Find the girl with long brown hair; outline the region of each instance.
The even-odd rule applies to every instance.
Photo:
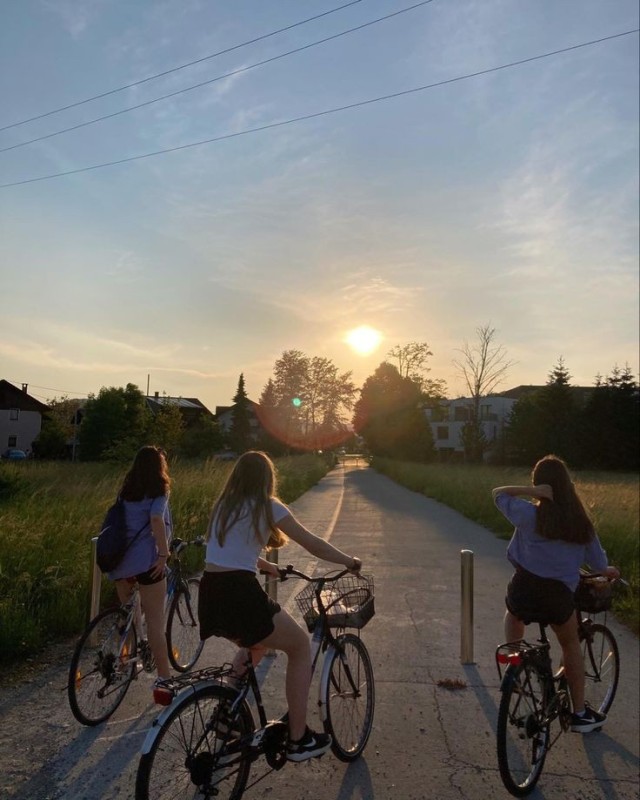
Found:
[[[571,731],[585,733],[601,728],[607,717],[584,703],[584,669],[574,604],[574,594],[579,582],[580,568],[585,565],[612,578],[619,577],[619,570],[608,565],[606,555],[563,460],[553,455],[547,455],[535,464],[532,474],[532,486],[504,486],[493,489],[494,502],[503,515],[516,527],[507,549],[507,557],[516,570],[508,585],[506,597],[505,634],[507,642],[515,642],[523,638],[525,625],[531,622],[542,622],[550,624],[562,648],[563,662],[573,706]]]
[[[306,529],[277,497],[276,470],[270,458],[261,451],[248,451],[238,458],[212,511],[208,532],[205,570],[201,582],[199,596],[200,635],[203,640],[215,634],[230,640],[240,646],[233,663],[235,675],[241,676],[250,652],[253,663],[257,664],[269,648],[281,650],[287,654],[286,693],[288,708],[289,740],[287,758],[292,761],[301,761],[321,755],[330,748],[331,738],[326,734],[312,732],[306,724],[308,694],[311,675],[310,644],[307,632],[261,588],[256,575],[256,568],[278,578],[277,566],[259,556],[264,547],[280,547],[290,538],[316,557],[344,566],[355,572],[361,568],[361,560],[346,554]]]
[[[154,699],[162,699],[158,696],[169,691],[158,685],[160,680],[170,678],[170,669],[165,632],[166,563],[169,555],[169,543],[171,539],[171,517],[169,508],[170,479],[164,451],[153,446],[144,446],[137,453],[120,489],[120,495],[124,501],[128,533],[129,546],[119,566],[108,575],[114,581],[120,601],[124,603],[129,599],[137,582],[139,588],[141,603],[145,618],[148,645],[154,658],[158,677],[154,687]]]

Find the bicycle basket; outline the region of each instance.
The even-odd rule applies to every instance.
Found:
[[[599,577],[581,578],[580,582],[574,596],[576,607],[580,610],[589,613],[599,613],[611,608],[613,596],[613,583],[606,578],[598,576]]]
[[[327,584],[321,593],[321,602],[326,611],[326,618],[330,628],[363,628],[374,615],[374,585],[373,576],[365,576],[345,575],[338,580]],[[296,601],[310,632],[313,630],[320,615],[316,594],[316,583],[308,583],[296,596]]]

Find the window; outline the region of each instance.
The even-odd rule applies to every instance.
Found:
[[[9,420],[12,421],[18,421],[19,419],[19,414],[20,410],[17,408],[12,408],[10,409],[9,410]]]
[[[436,433],[438,440],[448,440],[449,436],[449,430],[448,426],[437,426]]]
[[[17,437],[16,435],[12,435],[8,437],[8,442],[7,444],[8,448],[13,448],[17,447]]]
[[[467,407],[461,406],[456,406],[454,409],[454,421],[467,421],[469,418],[469,411]]]

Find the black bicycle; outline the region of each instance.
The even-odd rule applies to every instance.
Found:
[[[142,637],[143,624],[137,584],[130,598],[125,604],[105,610],[92,619],[78,641],[71,660],[67,686],[69,702],[74,717],[81,723],[88,726],[97,725],[109,718],[121,703],[131,684],[141,670],[152,672],[156,666],[148,644]],[[200,639],[197,611],[200,578],[184,576],[180,556],[189,545],[204,546],[202,537],[189,541],[174,538],[170,545],[171,558],[167,571],[166,620],[166,636],[169,660],[175,670],[185,672],[194,666],[202,651],[203,643]]]
[[[547,754],[562,733],[570,729],[572,709],[570,693],[562,666],[554,673],[545,623],[539,623],[540,637],[537,644],[530,644],[524,640],[500,645],[496,651],[496,662],[501,681],[501,696],[497,727],[497,751],[500,774],[506,788],[513,796],[525,796],[533,790],[540,777]],[[576,595],[577,617],[585,671],[585,699],[593,709],[606,714],[613,702],[619,681],[619,651],[614,635],[606,625],[594,621],[593,615],[607,610],[611,607],[613,588],[616,583],[628,586],[622,579],[610,579],[597,574],[584,574]],[[552,731],[552,724],[557,720],[560,726],[558,731]]]
[[[251,786],[285,765],[287,758],[288,728],[286,713],[274,721],[268,720],[254,668],[249,659],[246,673],[237,689],[224,684],[232,669],[230,664],[200,671],[163,682],[175,694],[175,700],[155,721],[143,745],[136,781],[136,800],[175,800],[187,798],[213,798],[239,800],[247,787],[251,766],[262,755],[269,767]],[[349,762],[358,758],[364,750],[372,730],[374,710],[374,679],[371,658],[358,632],[374,616],[374,586],[372,576],[356,576],[347,572],[311,577],[289,566],[280,571],[282,581],[293,575],[309,583],[295,598],[312,635],[312,672],[316,669],[320,654],[324,653],[319,692],[319,712],[326,732],[332,736],[332,751],[341,760]],[[260,721],[257,729],[248,700],[252,695]],[[345,632],[345,628],[355,628],[357,632]]]

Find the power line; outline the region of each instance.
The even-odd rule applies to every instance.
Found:
[[[248,71],[339,38],[400,15],[433,2],[433,0],[423,0],[413,5],[368,22],[280,54],[193,85],[109,114],[104,115],[69,127],[0,149],[0,153],[16,149],[94,124],[156,103],[213,83]]]
[[[89,393],[85,392],[76,392],[69,390],[65,390],[57,389],[50,387],[46,387],[33,384],[26,381],[18,381],[10,380],[9,382],[15,385],[27,385],[28,387],[32,386],[35,388],[48,391],[60,392],[62,394],[73,394],[78,395],[82,397],[88,397]]]
[[[5,130],[23,125],[79,106],[109,96],[192,66],[234,51],[319,19],[361,2],[361,0],[351,0],[350,2],[271,32],[195,60],[147,77],[99,94],[89,97],[32,117],[0,127],[0,132]]]
[[[416,93],[522,65],[629,35],[640,32],[638,28],[530,57],[425,85],[369,99],[260,126],[182,145],[71,170],[8,183],[0,184],[1,189],[72,175],[174,152],[247,135],[333,114]]]

